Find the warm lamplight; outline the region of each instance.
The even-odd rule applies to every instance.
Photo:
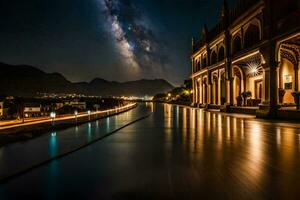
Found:
[[[50,116],[52,119],[56,117],[56,113],[55,112],[51,112],[50,115]]]
[[[257,68],[253,68],[251,71],[252,74],[256,74],[257,72]]]

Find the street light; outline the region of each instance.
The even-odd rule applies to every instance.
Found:
[[[56,115],[56,113],[55,112],[51,112],[50,115],[51,120],[52,118],[52,126],[54,126],[54,122]]]
[[[90,116],[91,118],[91,112],[92,111],[88,110],[88,113],[89,121],[91,120]]]
[[[77,119],[78,111],[76,110],[74,111],[75,119],[76,124],[77,123]]]

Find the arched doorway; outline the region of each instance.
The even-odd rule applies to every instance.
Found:
[[[300,78],[300,33],[298,33],[288,37],[288,38],[281,41],[277,45],[277,61],[280,63],[279,66],[278,81],[279,79],[278,89],[279,103],[283,106],[293,106],[296,104],[296,100],[293,95],[294,92],[299,92],[300,81],[299,76]]]
[[[244,78],[242,70],[237,66],[234,66],[233,69],[233,90],[234,104],[240,106],[241,106],[240,98],[242,93],[244,90]]]
[[[223,46],[222,45],[219,49],[218,56],[218,62],[223,61],[225,57],[225,50]]]
[[[258,55],[254,56],[242,66],[245,71],[245,75],[246,73],[245,80],[246,85],[245,87],[245,91],[250,92],[250,97],[249,95],[246,102],[243,102],[248,106],[253,106],[257,107],[261,102],[263,97],[263,92],[264,88],[263,83],[263,74],[262,59],[262,55],[260,54],[256,54]]]
[[[215,73],[212,75],[213,87],[213,92],[212,96],[213,104],[217,105],[219,102],[218,103],[219,96],[219,91],[218,93],[219,84],[218,75],[219,74]]]
[[[285,105],[293,104],[294,102],[294,98],[291,93],[295,91],[295,71],[294,66],[292,62],[285,58],[283,58],[281,59],[280,72],[280,88],[285,90],[285,94],[283,98],[281,103],[282,103]]]
[[[248,28],[246,30],[244,37],[244,47],[247,48],[252,46],[256,44],[260,41],[260,30],[259,25],[250,24]]]
[[[225,75],[225,71],[221,72],[220,88],[221,92],[220,90],[221,99],[220,97],[221,103],[221,105],[224,105],[226,102],[226,82]]]
[[[240,50],[241,52],[242,47],[242,43],[241,36],[237,35],[233,38],[232,47],[232,53],[233,55],[239,52]]]
[[[216,51],[213,51],[211,54],[211,65],[213,65],[217,63],[217,55]]]

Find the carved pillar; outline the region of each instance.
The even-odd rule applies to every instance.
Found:
[[[263,101],[260,107],[259,111],[257,111],[257,117],[269,118],[273,118],[277,116],[278,104],[278,70],[278,64],[275,60],[275,44],[271,43],[261,49],[266,62],[263,65]]]
[[[198,82],[196,78],[195,83],[195,102],[196,104],[199,103],[198,92]]]
[[[229,58],[227,58],[225,64],[225,71],[226,93],[226,103],[232,105],[233,105],[234,101],[233,94],[233,82],[231,66],[231,62]]]
[[[279,100],[278,93],[278,83],[277,79],[278,75],[278,62],[277,62],[274,60],[273,60],[270,72],[270,106],[277,109],[278,105],[278,98]]]
[[[207,102],[207,88],[204,82],[203,82],[202,86],[203,90],[203,104],[206,104]]]
[[[230,90],[230,105],[234,105],[234,78],[231,77],[229,80]]]
[[[212,102],[213,104],[217,104],[217,98],[216,100],[217,96],[216,92],[217,90],[217,86],[215,80],[213,80],[213,87],[212,92],[213,90],[212,95],[213,99]]]
[[[269,104],[270,100],[270,95],[268,94],[270,94],[269,90],[270,86],[269,78],[270,80],[270,68],[266,67],[264,67],[263,70],[263,93],[262,100],[264,104]]]
[[[210,82],[208,85],[208,104],[211,104],[212,102],[212,85]]]
[[[199,103],[202,104],[203,104],[203,87],[202,78],[200,78],[199,81]]]
[[[298,91],[299,87],[299,86],[298,83],[299,85],[298,79],[299,81],[298,72],[298,62],[295,66],[294,64],[295,78],[295,91]]]
[[[220,105],[221,105],[221,95],[222,97],[221,86],[222,88],[221,83],[222,83],[221,80],[222,76],[221,78],[221,73],[219,73],[218,82],[218,86],[217,90],[218,94],[217,104]]]
[[[192,78],[192,85],[193,91],[192,98],[192,102],[194,105],[196,101],[195,100],[195,92],[196,94],[195,89],[196,91],[195,86],[195,80],[196,79]]]
[[[230,78],[228,81],[227,79],[225,80],[226,86],[226,102],[227,104],[231,104],[231,85],[230,81],[231,83]]]

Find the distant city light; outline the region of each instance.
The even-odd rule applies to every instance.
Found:
[[[52,126],[54,126],[54,120],[56,116],[56,113],[55,112],[51,112],[50,115],[50,116],[52,120]]]
[[[89,109],[87,113],[88,113],[89,122],[91,119],[91,111]]]
[[[52,119],[56,117],[56,113],[55,112],[51,112],[50,115],[50,116]]]

